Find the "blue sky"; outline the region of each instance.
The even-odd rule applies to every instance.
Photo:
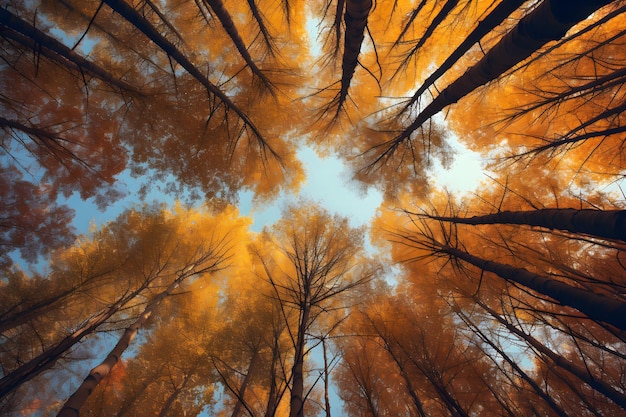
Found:
[[[298,195],[287,195],[283,193],[274,201],[267,205],[255,207],[252,202],[253,192],[245,191],[240,193],[239,209],[242,215],[250,215],[255,220],[251,230],[260,231],[264,226],[274,224],[281,216],[281,209],[301,198],[316,202],[331,212],[341,214],[350,218],[351,225],[355,227],[367,224],[375,214],[382,201],[382,193],[370,188],[366,193],[361,192],[356,184],[350,182],[350,174],[340,159],[335,156],[320,158],[312,148],[302,146],[297,153],[304,165],[307,178]],[[76,216],[73,223],[79,233],[87,233],[92,226],[98,226],[117,217],[121,212],[139,202],[137,194],[141,184],[125,172],[119,178],[128,193],[126,197],[112,204],[102,213],[91,201],[82,201],[76,193],[66,202],[76,210]],[[171,204],[175,203],[173,197],[159,191],[159,187],[157,183],[146,197],[146,202],[156,201]]]
[[[242,215],[250,215],[254,220],[252,231],[259,231],[280,219],[282,209],[300,198],[317,203],[332,213],[336,213],[348,217],[352,226],[356,227],[368,224],[382,203],[382,194],[371,186],[365,191],[352,181],[349,170],[337,156],[331,155],[321,158],[311,147],[301,146],[297,153],[305,168],[306,180],[297,195],[287,195],[283,193],[274,201],[266,205],[254,206],[252,202],[252,193],[248,191],[241,192],[239,206]],[[457,194],[473,190],[484,177],[478,156],[468,151],[454,137],[451,144],[457,152],[454,163],[448,171],[436,164],[430,175],[433,183],[446,188]],[[76,193],[66,202],[76,210],[76,216],[73,223],[79,233],[88,233],[91,227],[101,225],[116,218],[121,212],[139,202],[137,196],[140,185],[139,181],[133,179],[127,174],[121,174],[120,179],[128,193],[126,197],[110,205],[103,213],[91,201],[82,201]],[[173,197],[159,191],[158,183],[147,196],[146,202],[156,201],[171,204],[175,203]]]

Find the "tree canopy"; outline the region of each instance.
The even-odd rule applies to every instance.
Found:
[[[33,0],[5,0],[0,11],[0,415],[172,416],[176,415],[259,416],[615,416],[626,411],[626,225],[625,162],[626,3],[622,0],[439,0],[247,0]],[[237,207],[242,192],[252,194],[255,205],[272,204],[279,196],[296,195],[309,174],[297,153],[304,147],[338,157],[349,169],[353,187],[379,190],[385,199],[368,225],[355,228],[348,213],[333,213],[313,200],[292,199],[277,222],[255,232]],[[437,167],[448,168],[469,151],[480,160],[485,177],[472,191],[454,194],[439,185]],[[125,181],[141,185],[132,207],[87,231],[73,228],[74,199],[92,202],[106,214],[124,196]],[[158,187],[164,201],[147,202],[144,197]],[[471,173],[455,170],[458,183]]]

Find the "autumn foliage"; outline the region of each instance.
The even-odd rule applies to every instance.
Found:
[[[195,415],[270,417],[338,416],[619,416],[626,411],[626,214],[623,185],[625,168],[626,1],[620,0],[462,1],[274,0],[102,0],[6,0],[0,10],[0,415],[164,416]],[[355,226],[350,218],[303,198],[290,200],[278,221],[259,230],[237,207],[242,191],[252,195],[257,208],[298,192],[308,175],[297,153],[304,147],[340,157],[351,171],[353,183],[365,190],[376,187],[385,198],[369,225]],[[454,193],[439,186],[437,168],[450,169],[458,153],[471,152],[486,173],[482,182],[467,193]],[[89,201],[105,212],[116,209],[131,180],[140,188],[131,206],[88,230],[74,230],[72,201]],[[144,201],[155,190],[163,201]],[[459,184],[470,173],[456,171]]]

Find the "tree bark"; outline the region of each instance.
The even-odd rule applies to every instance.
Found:
[[[418,114],[413,122],[401,133],[390,142],[387,152],[391,152],[433,116],[448,106],[455,103],[477,88],[497,78],[515,65],[524,60],[548,42],[562,38],[570,28],[600,8],[610,3],[613,0],[545,0],[525,17],[490,50],[486,54],[480,61],[447,87],[427,106]]]
[[[128,303],[141,293],[147,286],[150,281],[146,281],[143,285],[131,293],[121,298],[115,303],[102,312],[91,318],[77,330],[70,335],[67,336],[53,347],[43,352],[39,355],[3,377],[0,381],[0,398],[4,397],[24,383],[28,381],[54,365],[58,359],[83,338],[92,333]]]
[[[518,268],[496,262],[485,260],[453,247],[441,245],[436,250],[467,262],[485,271],[491,272],[506,280],[517,283],[556,300],[563,305],[575,308],[592,319],[608,323],[622,330],[626,330],[626,303],[620,301],[601,294],[593,293],[529,271],[523,268]]]
[[[376,326],[370,318],[370,320],[377,334],[384,341],[384,347],[398,367],[408,389],[410,388],[409,392],[420,415],[426,415],[418,396],[412,388],[412,384],[405,367],[394,348],[395,345],[404,355],[409,362],[426,378],[450,413],[455,417],[468,417],[467,413],[463,409],[457,401],[448,391],[437,374],[433,373],[430,367],[424,366],[420,361],[413,357],[409,351],[404,346],[397,342],[393,344],[390,336],[387,335]],[[414,353],[419,355],[419,351]]]
[[[418,412],[419,416],[423,417],[427,417],[422,403],[404,366],[404,365],[391,346],[389,338],[380,330],[372,318],[368,316],[367,317],[370,323],[379,337],[383,340],[385,351],[387,351],[398,368],[400,375],[404,381],[404,385],[413,401],[414,405]]]
[[[394,76],[398,74],[400,70],[408,65],[410,58],[418,52],[433,34],[435,30],[445,19],[456,6],[459,2],[459,0],[446,0],[446,2],[439,11],[416,44],[404,58],[402,63],[396,71]],[[411,17],[415,18],[416,14]]]
[[[204,0],[211,8],[220,22],[223,28],[233,42],[240,55],[244,60],[254,75],[258,77],[263,83],[263,85],[271,90],[272,88],[272,84],[255,63],[249,53],[247,48],[236,27],[228,11],[221,0]]]
[[[529,211],[502,211],[497,213],[466,218],[462,217],[426,216],[431,219],[461,224],[477,225],[492,224],[510,224],[536,226],[552,229],[564,230],[573,233],[582,233],[601,238],[616,239],[626,241],[626,210],[567,209],[541,209]]]
[[[270,370],[269,381],[270,389],[269,387],[268,399],[265,412],[264,417],[274,417],[279,401],[279,397],[277,385],[277,378],[276,365],[279,361],[280,350],[279,341],[280,334],[274,328],[274,337],[272,349],[272,358]]]
[[[452,306],[453,310],[469,328],[491,347],[493,349],[507,362],[516,373],[520,377],[528,384],[543,401],[547,403],[550,408],[560,417],[569,417],[567,413],[556,403],[552,397],[542,390],[540,386],[511,358],[495,343],[486,335],[483,332],[478,325],[474,324],[470,319],[457,305]]]
[[[344,43],[344,48],[342,60],[342,74],[340,90],[335,100],[337,108],[335,116],[338,115],[348,96],[348,92],[354,73],[358,63],[358,58],[364,38],[369,14],[372,7],[372,0],[346,0],[344,19],[345,24]]]
[[[132,7],[122,0],[103,0],[106,4],[136,27],[153,42],[167,54],[173,58],[192,76],[199,82],[224,105],[227,109],[232,110],[252,133],[255,138],[257,139],[263,150],[269,151],[271,155],[278,159],[278,156],[265,140],[264,137],[253,122],[249,118],[245,112],[241,109],[222,91],[215,85],[173,44],[164,37],[142,16]]]
[[[245,404],[245,394],[248,386],[251,380],[258,360],[259,350],[256,348],[251,357],[247,372],[239,388],[237,396],[237,401],[233,410],[230,417],[239,417]]]
[[[324,399],[325,417],[331,417],[331,405],[329,397],[329,385],[330,387],[329,378],[330,373],[329,368],[329,364],[327,356],[327,351],[325,339],[322,339],[323,358],[324,364]]]
[[[581,368],[567,360],[544,345],[532,336],[527,334],[511,324],[499,314],[490,308],[476,297],[473,297],[474,301],[511,332],[526,342],[540,353],[552,361],[557,366],[573,375],[585,383],[598,392],[610,399],[618,405],[626,410],[626,394],[620,392],[610,385],[599,379],[597,379],[586,369]]]
[[[304,417],[304,360],[306,344],[306,330],[309,325],[310,307],[308,304],[302,307],[302,314],[300,320],[296,342],[294,358],[294,363],[292,369],[292,385],[290,403],[290,417]]]
[[[181,274],[178,278],[171,283],[165,290],[154,297],[134,323],[125,330],[115,347],[110,352],[101,364],[92,369],[89,374],[78,388],[69,398],[57,415],[59,417],[78,417],[80,409],[96,387],[110,372],[113,367],[119,362],[121,356],[128,347],[136,335],[138,331],[147,321],[152,314],[165,298],[169,296],[189,275],[185,274]]]
[[[74,70],[84,71],[112,86],[119,88],[122,91],[131,92],[141,95],[143,94],[133,86],[121,80],[94,63],[87,60],[59,41],[41,31],[29,23],[14,15],[4,8],[0,7],[0,34],[21,44],[34,52],[39,53],[69,69]]]
[[[473,45],[481,40],[486,35],[523,4],[526,0],[504,0],[493,9],[483,20],[478,23],[476,27],[450,55],[422,84],[413,96],[408,104],[404,107],[403,112],[407,110],[412,104],[416,102],[419,98],[429,87],[455,64]]]

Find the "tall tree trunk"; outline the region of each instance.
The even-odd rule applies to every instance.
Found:
[[[265,45],[266,45],[267,51],[271,56],[275,56],[276,52],[276,48],[275,41],[265,23],[261,12],[256,4],[256,0],[247,0],[250,9],[253,17],[259,27],[259,31],[263,37]]]
[[[334,36],[333,59],[336,59],[340,51],[340,46],[342,25],[341,24],[344,13],[345,5],[346,0],[337,0],[335,10],[335,14],[332,25]]]
[[[473,225],[496,224],[510,224],[536,226],[552,229],[564,230],[573,233],[581,233],[603,238],[618,239],[626,242],[626,210],[565,209],[539,209],[528,211],[502,211],[497,213],[466,218],[462,217],[426,216],[431,219],[455,223]]]
[[[406,111],[410,106],[418,100],[420,96],[457,62],[469,49],[497,26],[526,1],[524,0],[504,0],[494,8],[483,20],[479,21],[476,27],[436,70],[425,80],[402,111]]]
[[[408,64],[410,60],[424,45],[433,34],[435,30],[445,19],[456,6],[459,2],[459,0],[446,0],[446,2],[439,11],[416,44],[404,58],[401,64],[395,72],[394,77],[399,73],[401,69],[405,68]]]
[[[160,411],[157,417],[166,417],[173,404],[187,384],[191,377],[190,373],[185,374],[182,382],[179,387],[175,387],[174,391],[170,393]]]
[[[421,402],[416,393],[412,388],[412,384],[405,367],[398,354],[394,349],[395,345],[404,355],[409,362],[426,378],[437,394],[443,403],[454,417],[468,417],[467,413],[463,409],[457,401],[448,391],[440,379],[435,375],[430,368],[428,369],[409,352],[400,342],[392,343],[392,336],[387,335],[382,331],[370,320],[378,336],[383,340],[385,349],[390,355],[400,370],[403,377],[407,383],[407,388],[411,387],[410,393],[415,404],[421,415],[425,415]],[[420,353],[413,352],[415,355]]]
[[[330,372],[329,367],[330,365],[328,361],[327,354],[327,349],[325,339],[322,339],[323,358],[324,364],[324,409],[326,417],[331,417],[331,405],[329,397],[329,376]]]
[[[469,328],[493,349],[501,357],[507,362],[516,373],[520,377],[528,384],[539,397],[545,401],[552,410],[560,417],[569,417],[567,413],[556,403],[552,397],[542,390],[540,386],[511,358],[494,342],[481,330],[479,326],[474,323],[457,305],[451,305],[453,310]]]
[[[529,155],[535,155],[548,150],[555,150],[560,147],[570,145],[590,139],[600,137],[607,137],[611,135],[615,135],[621,133],[626,132],[626,126],[621,126],[612,128],[588,132],[573,136],[565,136],[551,141],[544,145],[538,146],[528,150],[509,157],[511,159],[515,159]]]
[[[394,42],[392,47],[396,47],[402,40],[414,21],[417,17],[422,9],[426,6],[427,0],[422,0],[411,12],[409,18],[404,22],[403,27],[400,33]]]
[[[626,410],[626,395],[600,379],[596,379],[587,369],[583,369],[572,363],[565,358],[551,350],[529,334],[527,334],[511,324],[507,320],[476,297],[472,297],[476,303],[510,331],[512,333],[528,343],[531,346],[551,361],[555,365],[573,375],[588,385],[599,393],[610,399],[618,405]]]
[[[102,312],[91,318],[77,330],[60,341],[52,348],[48,349],[3,377],[0,381],[0,398],[2,398],[20,386],[54,365],[59,358],[86,336],[92,333],[128,303],[137,297],[147,286],[150,281],[146,281],[143,285],[131,293],[123,297]]]
[[[87,60],[59,41],[43,32],[27,22],[14,15],[5,8],[0,7],[0,34],[19,43],[33,51],[39,53],[71,70],[83,71],[123,91],[130,92],[141,95],[141,93],[133,86],[121,80],[93,62]]]
[[[272,351],[272,356],[270,368],[268,398],[264,415],[264,417],[274,417],[279,403],[285,390],[279,392],[277,380],[278,378],[277,371],[277,367],[280,361],[280,351],[279,340],[281,331],[275,329],[273,330],[274,336]],[[285,389],[287,385],[285,384]]]
[[[444,245],[437,245],[436,251],[447,254],[476,266],[482,270],[491,272],[506,280],[517,283],[554,299],[563,305],[575,308],[592,319],[611,324],[622,330],[626,330],[626,303],[601,294],[598,294],[572,286],[554,279],[548,278],[524,269],[483,259],[470,254],[457,248]]]
[[[404,352],[409,360],[426,378],[437,393],[439,397],[453,416],[456,417],[469,417],[468,413],[463,408],[459,403],[456,398],[453,397],[451,392],[449,392],[440,375],[424,365],[417,359],[408,353],[404,347],[398,344],[398,345]]]
[[[583,96],[591,95],[592,97],[599,92],[611,88],[623,86],[626,81],[626,68],[620,68],[605,75],[594,79],[584,84],[574,86],[560,92],[549,93],[548,97],[542,97],[541,99],[531,103],[515,113],[510,119],[518,118],[546,106],[559,104],[571,99],[577,99]]]
[[[296,342],[293,367],[292,368],[292,383],[290,403],[290,417],[304,417],[304,360],[306,345],[306,331],[309,324],[310,306],[305,300],[305,304],[302,309]]]
[[[348,91],[356,68],[358,63],[358,58],[364,38],[369,14],[372,7],[372,0],[346,0],[344,19],[345,24],[344,43],[344,48],[342,60],[342,74],[340,91],[335,99],[333,104],[337,106],[335,117],[337,117],[345,102],[348,96]]]
[[[231,39],[240,55],[245,61],[247,66],[251,69],[252,73],[262,81],[263,85],[271,91],[273,87],[269,80],[252,59],[245,44],[238,31],[228,11],[221,0],[204,0],[213,11],[225,31]]]
[[[524,60],[548,42],[562,38],[570,28],[600,8],[610,3],[613,0],[545,0],[525,17],[491,49],[486,54],[480,61],[447,87],[427,106],[418,114],[413,122],[402,132],[387,144],[385,154],[393,152],[402,142],[409,139],[411,134],[433,116],[448,106],[456,102],[479,87],[497,78],[515,65]],[[375,162],[383,161],[381,156]]]
[[[265,140],[263,136],[256,126],[249,118],[245,112],[241,109],[221,90],[215,85],[173,44],[163,36],[138,12],[123,0],[102,0],[110,7],[137,28],[167,54],[173,58],[192,76],[199,82],[224,105],[226,109],[232,110],[252,133],[257,140],[261,148],[265,151],[269,151],[272,156],[279,159],[278,155],[269,145]]]
[[[53,310],[57,303],[69,295],[77,291],[77,288],[73,287],[69,289],[29,305],[25,306],[22,310],[4,315],[0,319],[0,334],[24,324]]]
[[[113,367],[119,362],[121,356],[128,347],[136,335],[139,330],[163,301],[167,297],[190,275],[186,274],[181,274],[178,278],[171,283],[167,288],[152,299],[144,309],[142,313],[133,324],[126,329],[115,346],[110,352],[101,364],[92,369],[89,374],[82,383],[70,397],[58,413],[58,417],[78,417],[80,409],[96,387],[110,372]]]
[[[258,348],[255,348],[250,360],[247,372],[239,388],[237,396],[237,401],[233,410],[230,417],[239,417],[245,404],[245,394],[248,386],[251,380],[257,364],[258,360],[259,352]]]
[[[385,350],[387,351],[398,368],[400,375],[404,382],[405,387],[411,398],[416,409],[420,417],[427,417],[421,401],[414,387],[411,379],[406,370],[404,365],[393,349],[391,347],[389,338],[378,328],[373,319],[368,316],[366,317],[375,330],[376,334],[383,340]]]

